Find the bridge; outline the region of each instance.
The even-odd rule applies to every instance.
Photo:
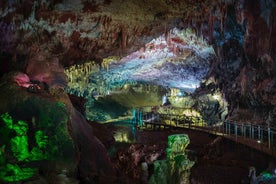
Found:
[[[189,129],[206,132],[215,135],[224,137],[238,143],[242,144],[260,151],[265,153],[276,158],[276,128],[259,125],[248,123],[243,123],[231,121],[225,121],[220,123],[214,124],[214,122],[210,124],[206,123],[202,118],[196,116],[176,115],[174,114],[150,113],[138,111],[133,122],[140,128],[149,129],[167,129],[176,128],[185,129]]]

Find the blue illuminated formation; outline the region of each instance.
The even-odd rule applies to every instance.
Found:
[[[182,31],[175,29],[170,32],[171,41],[168,43],[164,35],[154,39],[146,45],[144,49],[134,52],[126,57],[125,57],[120,60],[111,62],[105,70],[101,70],[97,73],[92,74],[91,78],[101,78],[110,89],[120,86],[121,87],[126,84],[131,84],[139,82],[144,82],[158,85],[166,87],[171,87],[185,90],[186,91],[192,92],[199,86],[200,82],[209,70],[209,65],[208,58],[212,57],[214,53],[213,49],[202,38],[198,38],[193,32],[193,31],[189,29]]]
[[[157,38],[152,40],[139,50],[130,54],[126,57],[120,58],[116,56],[112,56],[104,58],[100,67],[93,62],[88,62],[82,65],[73,66],[65,70],[68,80],[68,86],[67,91],[76,95],[86,97],[91,95],[97,98],[103,95],[109,95],[113,93],[115,89],[120,89],[126,85],[145,84],[145,83],[155,85],[162,86],[166,88],[175,88],[183,90],[183,91],[192,92],[198,87],[202,79],[205,77],[209,70],[209,62],[210,58],[214,57],[214,50],[202,37],[198,37],[193,30],[189,29],[183,30],[173,29],[169,33],[169,41],[164,34]]]

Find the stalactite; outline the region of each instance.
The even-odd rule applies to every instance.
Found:
[[[273,46],[272,48],[273,42],[274,38],[273,40],[273,34],[274,30],[273,29],[275,26],[275,14],[272,14],[271,17],[271,22],[269,26],[268,24],[269,32],[270,32],[269,35],[269,41],[270,39],[269,44],[269,55],[270,55],[274,54],[272,52]]]
[[[171,34],[172,33],[168,32],[166,38],[165,36],[166,41],[169,46],[171,45]]]
[[[241,94],[244,96],[246,92],[247,80],[246,71],[246,67],[244,67],[241,71],[241,77],[240,82],[241,90]]]
[[[76,94],[80,96],[83,96],[89,82],[89,76],[90,76],[92,72],[96,72],[99,70],[99,66],[93,62],[86,62],[86,63],[78,65],[74,65],[64,71],[67,77],[68,83],[68,87],[67,92],[71,93],[72,94]]]
[[[165,40],[168,40],[168,33],[169,35],[167,25],[167,20],[165,23],[164,34],[165,32]]]
[[[210,12],[209,17],[209,40],[211,44],[213,41],[213,30],[214,18],[215,18],[213,14],[213,11],[215,10],[210,10],[209,14]]]
[[[127,38],[126,40],[127,37],[126,30],[125,26],[122,26],[121,29],[121,44],[122,52],[124,52],[126,48],[127,44],[126,41],[127,43]]]
[[[109,66],[110,64],[114,62],[116,62],[120,60],[120,58],[116,56],[110,56],[108,57],[103,59],[101,65],[103,69],[107,69],[108,72]]]
[[[222,3],[220,6],[221,15],[220,19],[220,23],[221,25],[220,24],[221,33],[225,32],[224,31],[224,24],[226,17],[226,7],[225,3]]]

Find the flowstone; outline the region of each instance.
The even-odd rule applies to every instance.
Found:
[[[186,148],[190,142],[190,140],[187,134],[174,134],[176,135],[172,135],[168,136],[168,147],[166,151],[167,151],[167,159],[165,160],[159,160],[154,162],[154,173],[151,177],[149,181],[150,184],[175,183],[182,183],[189,184],[190,169],[194,164],[194,162],[189,160],[186,153],[185,152]]]

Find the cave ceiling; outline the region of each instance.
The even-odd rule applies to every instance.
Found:
[[[200,17],[201,12],[200,7],[209,7],[208,3],[215,2],[173,1],[159,1],[155,0],[145,1],[78,1],[63,0],[65,1],[22,1],[22,3],[15,1],[4,2],[1,14],[1,25],[4,29],[1,33],[6,36],[1,41],[2,51],[13,55],[12,59],[19,63],[25,58],[22,69],[35,80],[45,81],[49,83],[49,74],[43,74],[48,65],[54,66],[53,60],[57,60],[65,67],[93,61],[102,66],[100,72],[91,74],[90,78],[102,78],[110,88],[117,84],[122,85],[126,83],[143,82],[192,91],[198,86],[202,78],[208,73],[210,57],[214,57],[214,50],[208,43],[207,26],[202,26],[200,32],[195,27],[198,20],[188,20],[197,13],[201,22],[208,21],[207,17]],[[103,64],[104,58],[117,57],[108,63]],[[40,63],[51,63],[46,66]],[[49,72],[54,71],[50,67]],[[183,25],[186,20],[187,25]]]
[[[174,29],[169,32],[166,39],[164,34],[146,44],[141,49],[122,58],[114,59],[102,66],[102,70],[92,75],[91,79],[100,77],[111,89],[116,87],[116,85],[121,86],[134,83],[146,83],[158,85],[170,88],[176,88],[191,92],[197,87],[202,79],[207,73],[209,69],[209,60],[214,54],[213,48],[206,43],[203,38],[199,38],[190,30],[182,31]]]

